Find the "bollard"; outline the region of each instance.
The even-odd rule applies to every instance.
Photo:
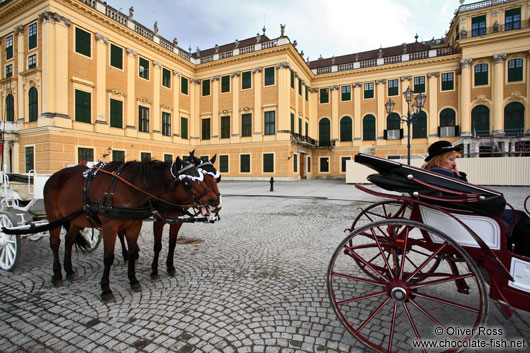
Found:
[[[271,176],[269,183],[270,181],[270,192],[273,192],[274,190],[273,186],[274,182],[273,176],[272,178]]]

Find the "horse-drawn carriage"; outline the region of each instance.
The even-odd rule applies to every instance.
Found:
[[[485,327],[488,311],[488,297],[498,301],[505,316],[509,318],[515,308],[530,311],[530,258],[517,254],[508,236],[511,230],[502,222],[500,215],[506,209],[516,212],[505,201],[501,193],[427,171],[370,155],[358,154],[355,161],[376,170],[368,179],[373,184],[391,192],[380,192],[373,188],[357,185],[358,189],[373,195],[388,198],[362,209],[348,230],[350,234],[339,244],[330,261],[327,277],[328,291],[331,303],[338,317],[348,331],[364,344],[379,352],[420,350],[425,351],[457,351],[469,347],[488,348],[511,347],[515,343],[504,340],[502,329]]]

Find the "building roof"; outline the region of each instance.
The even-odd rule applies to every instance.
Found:
[[[204,50],[199,49],[199,52],[195,51],[191,57],[196,58],[204,57],[233,50],[237,48],[240,48],[265,42],[270,41],[270,40],[266,35],[262,34],[257,35],[240,41],[238,41],[236,45],[237,38],[234,42],[211,48]]]

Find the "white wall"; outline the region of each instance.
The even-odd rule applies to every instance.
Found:
[[[461,158],[457,159],[457,166],[459,170],[466,172],[469,183],[480,185],[493,185],[516,186],[530,186],[530,157],[496,157],[494,158]],[[347,161],[346,168],[346,183],[368,183],[366,177],[371,174],[376,173],[376,171],[353,161]],[[417,167],[421,167],[423,163],[423,159],[411,159],[411,165]],[[407,163],[406,159],[395,160],[396,161],[405,164]]]

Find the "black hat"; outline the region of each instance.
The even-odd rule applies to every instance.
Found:
[[[426,157],[425,162],[427,162],[433,158],[434,156],[455,150],[455,147],[449,142],[444,140],[433,143],[430,147],[429,145],[428,151],[429,155]]]

